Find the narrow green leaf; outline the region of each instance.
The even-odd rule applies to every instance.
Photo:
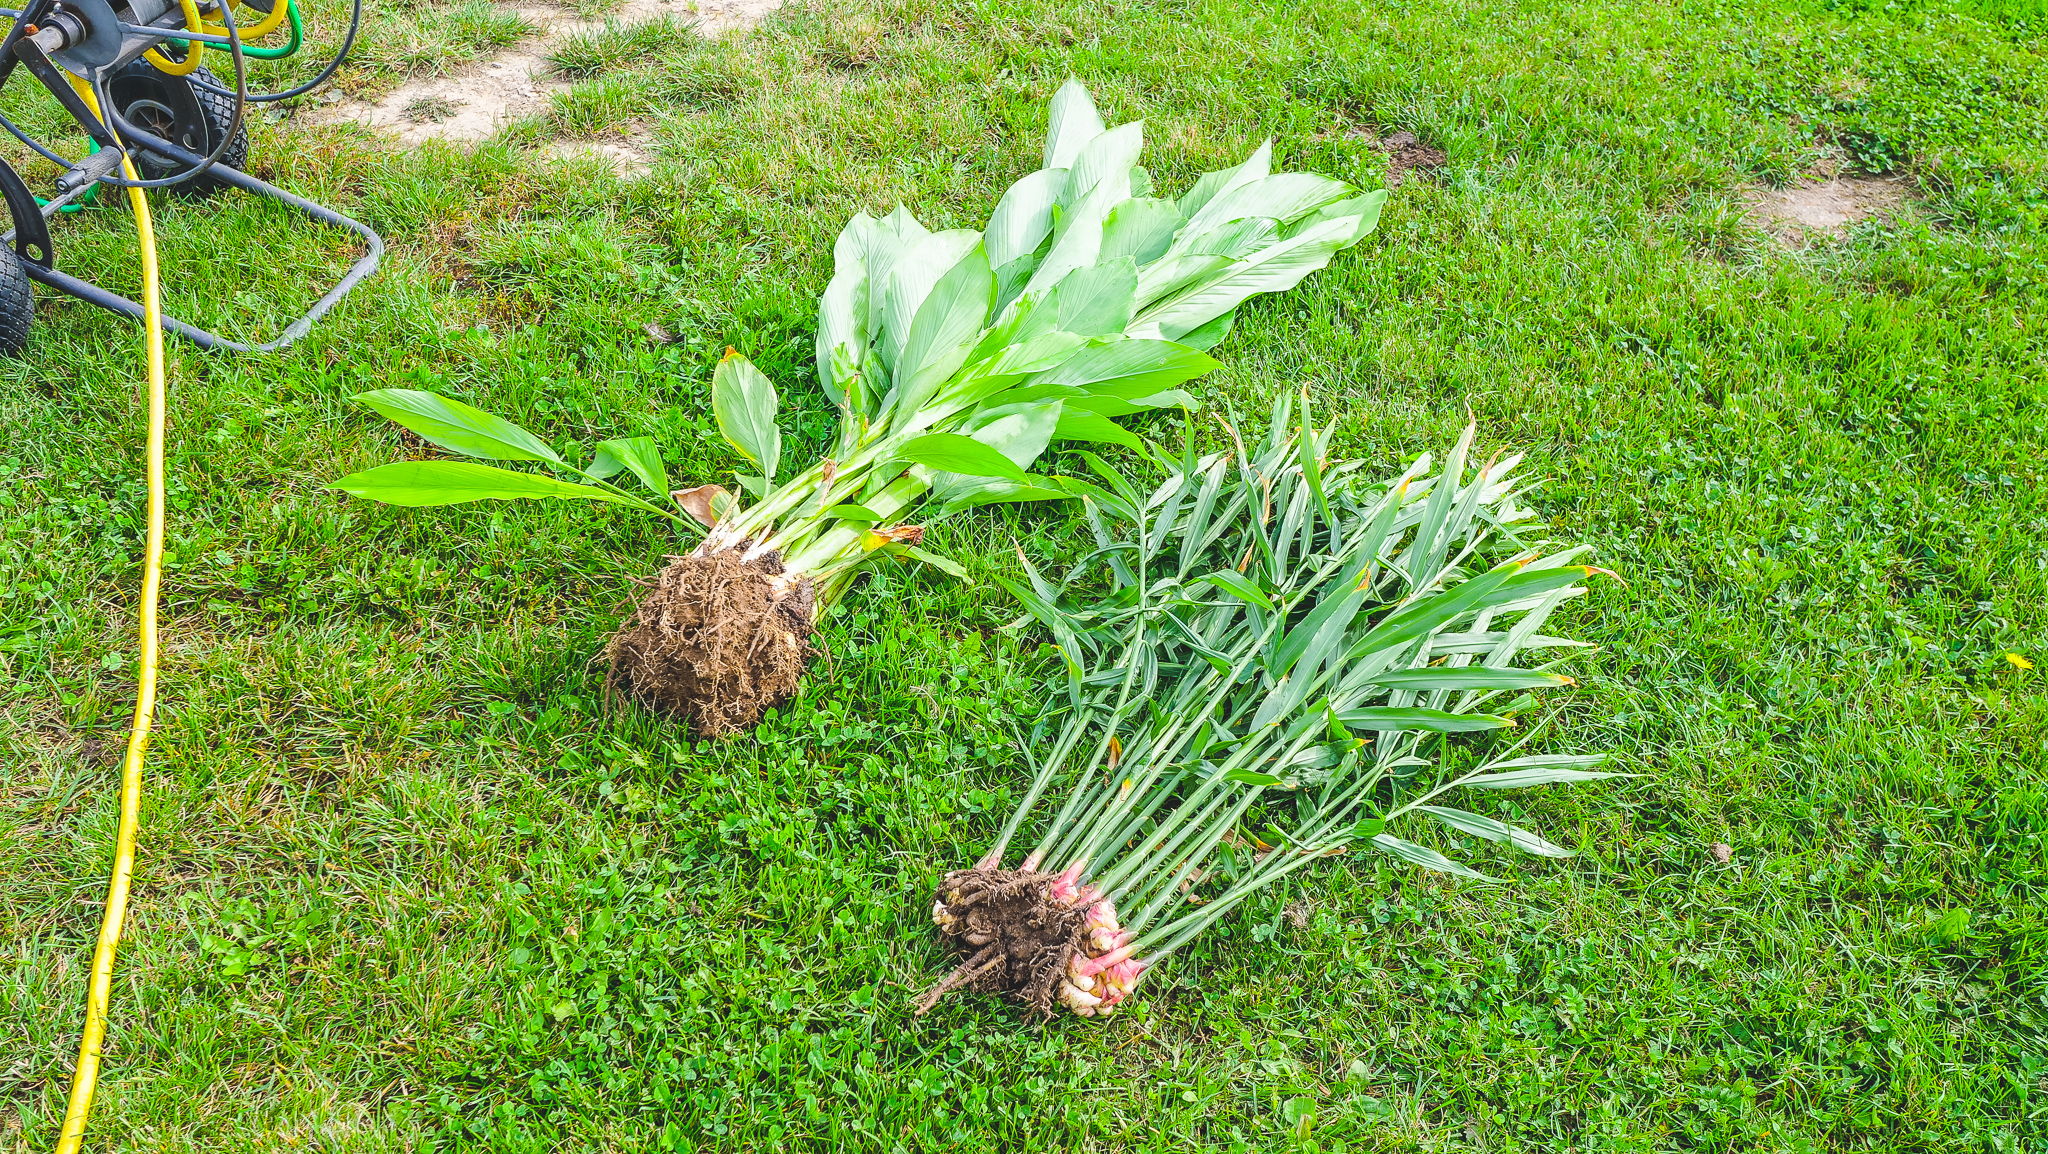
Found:
[[[957,579],[966,580],[967,570],[955,561],[917,547],[905,545],[899,545],[890,550],[894,553],[906,556],[938,569]]]
[[[1470,778],[1459,783],[1465,787],[1489,789],[1514,789],[1554,783],[1584,781],[1608,778],[1638,776],[1633,774],[1601,771],[1585,771],[1561,768],[1519,770]]]
[[[558,454],[541,439],[519,426],[460,401],[419,390],[407,389],[379,389],[356,395],[354,399],[437,446],[469,456],[498,460],[562,462]]]
[[[1370,844],[1383,852],[1428,869],[1498,885],[1499,880],[1471,869],[1433,850],[1384,833],[1379,833],[1370,838]]]
[[[1243,769],[1232,769],[1224,773],[1223,777],[1227,780],[1240,783],[1266,787],[1284,785],[1284,779],[1274,776]]]
[[[773,481],[779,462],[780,440],[776,419],[779,401],[773,385],[748,359],[729,349],[715,368],[711,388],[714,416],[723,435],[730,444],[762,469],[765,481]]]
[[[1352,730],[1374,732],[1422,731],[1444,733],[1474,732],[1508,727],[1514,724],[1510,719],[1490,714],[1462,714],[1423,708],[1382,707],[1344,711],[1339,714],[1339,721]]]
[[[1568,566],[1539,570],[1525,570],[1521,565],[1511,562],[1469,579],[1449,589],[1415,603],[1381,620],[1352,649],[1353,656],[1400,647],[1436,630],[1465,613],[1507,603],[1583,580],[1591,571],[1584,566]]]
[[[631,505],[630,501],[598,487],[568,482],[544,475],[518,472],[467,462],[441,461],[397,462],[349,475],[336,481],[334,487],[356,496],[396,505],[417,507],[459,504],[483,500],[575,498]]]
[[[1499,770],[1525,768],[1552,768],[1585,770],[1598,768],[1611,760],[1611,755],[1603,753],[1572,755],[1568,754],[1530,755],[1491,763],[1483,767],[1490,770]]]
[[[843,504],[834,506],[826,510],[825,516],[839,519],[878,522],[883,519],[881,515],[868,507],[855,504]]]
[[[1560,858],[1575,856],[1574,852],[1555,845],[1537,835],[1471,812],[1445,807],[1423,805],[1416,808],[1459,830],[1490,840],[1508,844],[1533,855]]]
[[[1506,690],[1549,687],[1571,684],[1571,678],[1528,670],[1473,667],[1430,667],[1394,670],[1379,674],[1367,680],[1363,684],[1403,690],[1470,690],[1475,689]]]
[[[1270,612],[1276,609],[1275,604],[1255,581],[1236,571],[1225,569],[1207,574],[1197,580],[1214,585],[1240,599]]]

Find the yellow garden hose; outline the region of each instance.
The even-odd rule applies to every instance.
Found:
[[[105,903],[105,911],[92,964],[79,1056],[55,1154],[75,1154],[80,1148],[96,1087],[106,1032],[114,964],[126,913],[138,836],[143,767],[154,714],[159,657],[157,618],[165,537],[165,482],[166,372],[156,248],[149,206],[144,190],[130,186],[127,191],[137,233],[142,277],[148,408],[146,457],[147,521],[139,615],[140,655],[136,704],[121,773],[120,806],[113,865]],[[124,154],[121,171],[130,182],[141,179],[132,162]],[[81,93],[97,115],[98,107],[90,89],[80,84]]]
[[[158,48],[150,48],[144,56],[152,66],[169,75],[188,75],[199,67],[205,43],[195,40],[188,43],[183,60],[173,60]],[[282,0],[275,0],[271,11],[254,24],[244,27],[238,24],[234,35],[243,40],[254,40],[269,34],[283,25],[289,14],[289,4]],[[180,0],[188,31],[212,35],[230,35],[225,24],[215,25],[205,23],[195,0]]]
[[[204,46],[202,42],[193,41],[188,44],[183,60],[172,60],[158,48],[152,48],[143,54],[150,64],[166,74],[175,75],[186,75],[196,70],[201,63]],[[188,31],[202,31],[205,26],[195,0],[180,0]]]
[[[289,5],[282,0],[275,0],[273,7],[262,19],[249,26],[237,25],[236,36],[245,39],[256,39],[266,35],[282,26],[287,18]],[[224,36],[229,34],[225,23],[217,25],[207,23],[197,30],[208,34]]]

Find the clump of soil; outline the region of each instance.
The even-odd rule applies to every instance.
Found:
[[[1406,131],[1397,131],[1375,142],[1375,147],[1387,155],[1389,159],[1386,181],[1389,189],[1399,188],[1410,171],[1417,171],[1426,174],[1442,168],[1449,162],[1444,150],[1422,140],[1414,134]]]
[[[771,551],[749,559],[743,547],[675,558],[657,577],[633,617],[615,635],[607,649],[609,687],[640,703],[688,722],[701,736],[715,737],[754,727],[768,709],[793,694],[812,653],[813,599],[809,578],[785,573],[779,555]]]
[[[1766,231],[1787,247],[1801,247],[1815,237],[1839,238],[1855,222],[1896,212],[1908,197],[1908,186],[1904,179],[1851,175],[1843,175],[1805,181],[1780,188],[1754,188],[1744,192],[1745,214],[1752,225]]]
[[[917,1014],[928,1012],[944,995],[955,990],[1008,995],[1043,1017],[1050,1017],[1071,957],[1086,944],[1086,911],[1053,896],[1061,875],[1025,870],[978,868],[949,872],[942,883],[934,905],[934,919],[946,933],[957,939],[967,956],[953,972],[916,1001]]]

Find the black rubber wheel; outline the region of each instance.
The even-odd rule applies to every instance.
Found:
[[[11,247],[0,246],[0,356],[19,356],[28,347],[35,308],[31,281],[20,258]]]
[[[217,147],[233,119],[234,99],[191,84],[187,77],[167,75],[140,58],[115,71],[107,86],[122,119],[205,157]],[[159,179],[185,171],[188,165],[164,159],[139,148],[134,150],[139,171],[147,179]],[[229,186],[209,173],[169,187],[167,191],[199,196],[209,195]],[[240,169],[246,162],[249,144],[246,126],[241,126],[217,163]],[[203,67],[189,75],[216,86],[227,87]]]

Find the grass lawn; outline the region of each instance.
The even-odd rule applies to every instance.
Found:
[[[622,30],[576,44],[577,88],[487,148],[391,151],[350,130],[259,120],[254,170],[369,220],[393,240],[389,265],[300,347],[272,359],[209,356],[175,343],[167,680],[94,1146],[112,1150],[2048,1151],[2048,19],[2035,2],[1452,0],[811,0],[721,44]],[[1529,449],[1555,529],[1628,578],[1576,603],[1557,631],[1598,641],[1541,748],[1614,751],[1641,779],[1499,796],[1497,811],[1583,852],[1564,863],[1468,851],[1514,884],[1490,890],[1368,856],[1335,863],[1225,921],[1107,1022],[1027,1023],[1013,1005],[962,997],[917,1020],[908,1003],[950,963],[926,917],[935,876],[980,854],[1024,779],[1009,725],[1044,696],[1053,668],[998,587],[1014,540],[1050,559],[1073,549],[1072,514],[1051,507],[963,516],[930,537],[978,580],[901,569],[871,579],[822,629],[832,657],[754,739],[705,744],[602,700],[591,658],[675,538],[631,510],[519,507],[400,510],[344,499],[327,482],[410,449],[347,395],[384,384],[436,388],[516,418],[564,447],[655,434],[676,478],[717,481],[738,465],[707,412],[710,365],[731,344],[770,371],[816,442],[831,422],[808,371],[813,307],[841,221],[904,201],[931,225],[974,226],[1036,155],[1046,97],[1070,72],[1089,81],[1110,120],[1146,118],[1153,174],[1169,190],[1274,136],[1279,163],[1378,187],[1386,164],[1371,135],[1406,129],[1444,148],[1448,166],[1396,189],[1379,233],[1294,293],[1249,306],[1206,393],[1244,412],[1303,382],[1339,420],[1341,448],[1392,468],[1477,418],[1484,447]],[[141,508],[137,330],[105,313],[46,297],[35,350],[0,376],[0,1151],[47,1150],[63,1105],[115,817],[115,765],[131,693]],[[244,333],[275,326],[348,258],[339,240],[263,206],[158,202],[172,309]],[[1902,215],[1791,251],[1743,223],[1739,191],[1832,165],[1909,176],[1918,193]],[[377,7],[351,88],[371,89],[517,36],[517,21],[473,4]],[[65,221],[59,257],[122,288],[136,280],[126,212],[112,208]],[[529,144],[647,132],[661,163],[637,183]]]

